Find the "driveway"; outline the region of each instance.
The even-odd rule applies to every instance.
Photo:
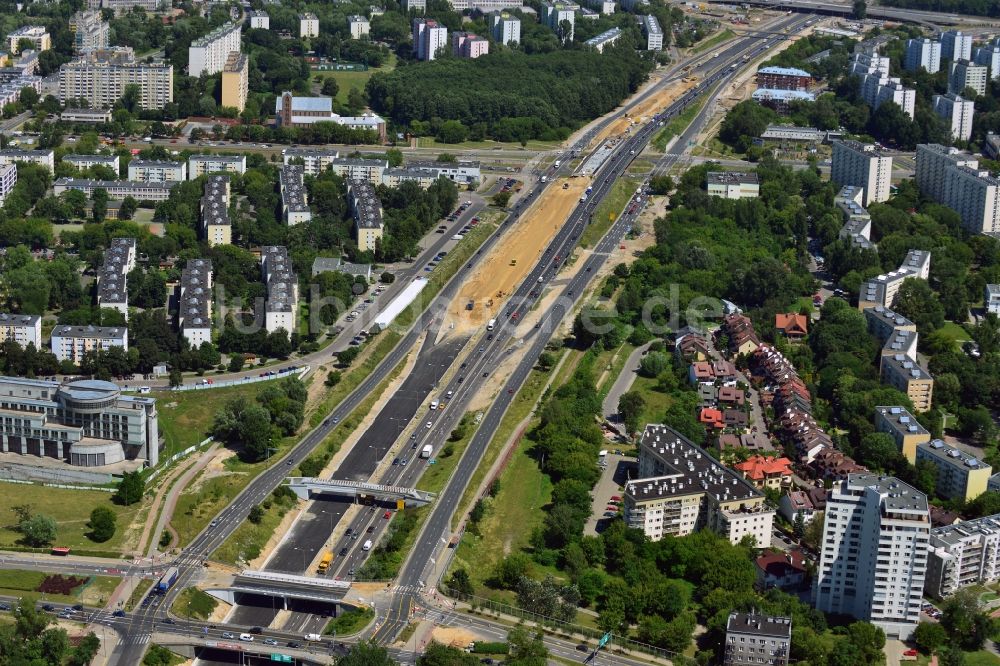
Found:
[[[621,516],[609,517],[603,516],[608,510],[608,503],[612,496],[625,496],[621,490],[628,478],[637,478],[637,458],[613,454],[609,454],[606,458],[607,466],[602,472],[601,476],[592,493],[592,510],[584,529],[584,534],[593,536],[607,527],[611,520],[621,520]]]
[[[642,358],[652,343],[652,341],[635,349],[630,355],[603,402],[602,410],[605,418],[609,421],[616,420],[618,413],[618,403],[621,396],[628,391],[636,378],[640,363]]]

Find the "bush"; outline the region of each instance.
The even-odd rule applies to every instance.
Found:
[[[90,529],[89,538],[94,541],[100,543],[106,542],[114,536],[116,529],[116,515],[109,507],[100,506],[94,508],[91,513],[88,525]]]
[[[505,642],[498,642],[476,641],[472,649],[472,653],[483,654],[500,654],[505,655],[509,653],[509,644]]]

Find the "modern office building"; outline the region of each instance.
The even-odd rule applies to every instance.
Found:
[[[150,183],[181,182],[187,179],[187,163],[181,161],[132,159],[128,167],[128,177],[130,181]]]
[[[1000,79],[1000,46],[994,45],[982,47],[975,49],[975,54],[973,62],[978,65],[987,66],[990,78],[994,80]]]
[[[772,66],[759,68],[756,74],[756,80],[758,87],[762,88],[782,90],[806,90],[812,85],[813,77],[809,72],[801,69]]]
[[[218,173],[236,173],[243,174],[246,170],[246,155],[220,155],[206,154],[204,155],[191,155],[188,159],[187,167],[188,179],[193,180],[203,175]]]
[[[386,140],[386,124],[384,119],[377,115],[369,113],[359,116],[341,116],[333,112],[332,107],[333,98],[327,97],[309,97],[297,96],[285,90],[275,101],[275,113],[278,126],[301,126],[319,122],[332,122],[356,130],[374,131],[382,143]]]
[[[145,110],[159,110],[173,101],[173,66],[162,62],[136,62],[132,49],[125,47],[116,47],[112,49],[95,49],[82,54],[77,60],[61,65],[59,71],[59,98],[61,102],[83,99],[94,109],[111,109],[123,95],[127,86],[133,85],[138,86],[140,97],[140,107]]]
[[[916,462],[925,461],[931,463],[937,470],[935,494],[945,499],[955,499],[965,502],[973,500],[987,490],[992,471],[991,466],[980,460],[958,449],[950,447],[938,438],[918,444],[916,451]]]
[[[775,511],[765,505],[765,496],[739,474],[723,466],[704,450],[668,426],[649,424],[641,437],[638,477],[627,482],[625,492],[625,520],[629,526],[643,531],[646,536],[655,541],[667,535],[682,536],[699,529],[710,529],[726,537],[734,544],[749,534],[759,544],[769,544]]]
[[[447,48],[447,28],[430,19],[422,18],[415,18],[412,23],[413,52],[418,60],[427,61],[434,59],[441,48]]]
[[[986,84],[988,76],[988,68],[984,65],[979,65],[967,60],[957,60],[952,62],[948,82],[948,93],[963,94],[967,87],[974,90],[977,96],[985,95],[986,89]]]
[[[382,206],[370,182],[366,180],[349,180],[348,189],[348,201],[354,220],[354,227],[355,237],[359,250],[366,252],[374,252],[377,243],[383,236]]]
[[[159,449],[158,418],[155,399],[122,395],[118,386],[109,382],[94,380],[81,380],[61,382],[0,376],[0,410],[4,417],[0,421],[0,448],[3,452],[61,460],[72,466],[97,467],[144,459],[149,467],[157,465]]]
[[[240,52],[241,45],[242,25],[238,23],[229,23],[220,26],[204,36],[192,42],[189,48],[189,75],[193,77],[215,74],[223,71],[231,52]]]
[[[202,234],[210,246],[227,245],[232,244],[232,227],[228,212],[230,197],[230,180],[228,176],[220,175],[212,175],[207,178],[200,204],[200,210],[202,225]]]
[[[707,172],[707,191],[708,195],[730,199],[758,198],[759,194],[759,180],[756,172],[737,172]]]
[[[359,39],[370,34],[370,23],[366,17],[358,15],[352,15],[348,17],[348,26],[353,39]]]
[[[916,71],[923,69],[932,74],[939,71],[941,58],[941,43],[925,38],[923,39],[907,39],[904,61],[904,68],[909,71]]]
[[[12,165],[21,162],[36,164],[47,168],[51,173],[54,172],[54,151],[50,149],[46,150],[34,150],[2,149],[0,152],[0,165]]]
[[[14,188],[17,182],[17,167],[13,164],[0,165],[0,206],[2,206],[8,196]]]
[[[222,107],[234,108],[241,112],[245,109],[247,99],[249,91],[249,61],[247,55],[234,51],[228,55],[222,71],[221,102]]]
[[[79,190],[91,197],[95,189],[104,189],[110,199],[121,200],[130,196],[138,201],[147,201],[154,202],[167,200],[172,189],[179,181],[157,182],[113,181],[63,178],[59,178],[53,184],[54,194],[59,195],[70,190]]]
[[[178,326],[182,334],[192,349],[197,349],[205,342],[211,343],[213,310],[212,303],[213,267],[210,259],[190,259],[182,272],[178,290]]]
[[[727,620],[724,659],[725,666],[788,666],[791,640],[791,618],[751,613],[732,612]]]
[[[19,28],[7,35],[8,48],[11,55],[17,55],[21,50],[21,42],[25,40],[31,42],[33,50],[40,52],[51,49],[52,47],[50,34],[44,26],[40,26],[27,25]]]
[[[464,32],[459,31],[452,33],[451,41],[452,45],[452,54],[458,57],[467,58],[476,58],[489,53],[489,40],[472,33]]]
[[[647,40],[646,46],[646,50],[653,51],[659,51],[663,49],[663,43],[664,33],[655,15],[649,14],[642,16],[642,28]]]
[[[120,159],[118,155],[97,155],[75,154],[67,154],[62,157],[62,162],[69,164],[80,170],[84,170],[94,166],[100,166],[108,168],[118,174],[120,169]]]
[[[518,18],[506,12],[496,12],[490,15],[490,23],[493,37],[496,42],[507,46],[520,43],[521,23]]]
[[[1000,284],[986,284],[984,291],[984,303],[987,312],[1000,316]]]
[[[967,141],[971,138],[974,109],[974,102],[953,93],[949,93],[945,95],[933,95],[933,108],[936,114],[944,119],[950,130],[952,141]]]
[[[0,343],[12,341],[25,349],[29,344],[33,345],[37,350],[41,350],[41,315],[22,314],[0,313]]]
[[[973,36],[959,31],[950,30],[942,33],[940,45],[941,57],[945,58],[952,61],[963,60],[969,60],[972,56]]]
[[[855,141],[834,141],[831,168],[831,180],[839,186],[856,185],[864,188],[864,196],[862,205],[867,206],[874,202],[883,202],[889,198],[892,172],[892,157],[870,144],[865,144]]]
[[[303,167],[296,165],[283,165],[279,173],[279,182],[282,201],[282,211],[285,225],[292,226],[312,220],[311,212],[308,206],[308,197],[304,183],[304,172]]]
[[[865,473],[851,475],[834,485],[826,504],[821,554],[813,587],[813,605],[822,612],[848,615],[882,628],[889,638],[908,639],[918,623],[927,564],[927,551],[930,535],[930,513],[926,496],[898,479]]]
[[[264,246],[262,250],[262,275],[267,288],[267,298],[265,304],[265,330],[270,334],[282,328],[291,335],[296,329],[296,320],[298,308],[298,284],[297,277],[292,270],[292,263],[284,246]]]
[[[307,12],[299,15],[299,36],[302,38],[313,38],[319,36],[319,22],[318,17],[313,13]]]
[[[128,350],[128,331],[126,327],[107,327],[60,325],[53,329],[50,339],[51,351],[59,361],[70,361],[79,365],[83,359],[85,352],[100,350],[106,351],[112,347],[117,346]]]
[[[928,595],[942,599],[965,587],[976,585],[988,585],[1000,578],[1000,514],[936,528],[931,531],[925,590]]]
[[[127,321],[128,317],[128,299],[127,276],[136,267],[137,247],[137,242],[135,238],[114,238],[104,257],[104,261],[98,272],[97,304],[101,308],[114,309],[122,313]]]
[[[595,48],[599,52],[603,52],[604,48],[615,44],[621,36],[622,32],[621,28],[614,27],[590,39],[586,40],[585,45]]]
[[[268,30],[270,29],[269,20],[269,15],[263,11],[250,11],[248,13],[249,25],[251,29],[259,29]]]
[[[876,431],[888,434],[892,437],[901,453],[910,464],[915,464],[917,459],[917,446],[929,442],[931,438],[928,430],[922,426],[908,410],[900,406],[876,406],[874,423]]]
[[[70,20],[69,28],[74,34],[74,53],[79,54],[92,49],[106,49],[109,45],[110,28],[108,22],[102,20],[100,12],[93,10],[77,11]]]
[[[1000,231],[1000,182],[986,171],[979,170],[978,161],[973,155],[937,144],[918,144],[916,154],[915,182],[923,193],[938,202],[956,211],[961,216],[963,226],[971,233],[990,233]]]
[[[568,22],[568,34],[561,34],[563,41],[572,41],[574,33],[576,11],[580,9],[578,4],[566,2],[546,2],[542,4],[542,16],[540,16],[540,20],[558,35],[563,28],[563,22]]]

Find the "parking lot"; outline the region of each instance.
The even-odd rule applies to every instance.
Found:
[[[595,535],[607,527],[610,521],[621,519],[622,500],[624,496],[623,487],[629,477],[636,478],[638,465],[635,457],[624,456],[610,452],[606,457],[601,476],[593,491],[593,498],[591,512],[584,529],[584,535]]]

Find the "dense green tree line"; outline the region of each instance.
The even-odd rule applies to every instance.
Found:
[[[988,16],[1000,16],[1000,5],[990,0],[886,0],[884,4],[889,6],[915,10]]]

